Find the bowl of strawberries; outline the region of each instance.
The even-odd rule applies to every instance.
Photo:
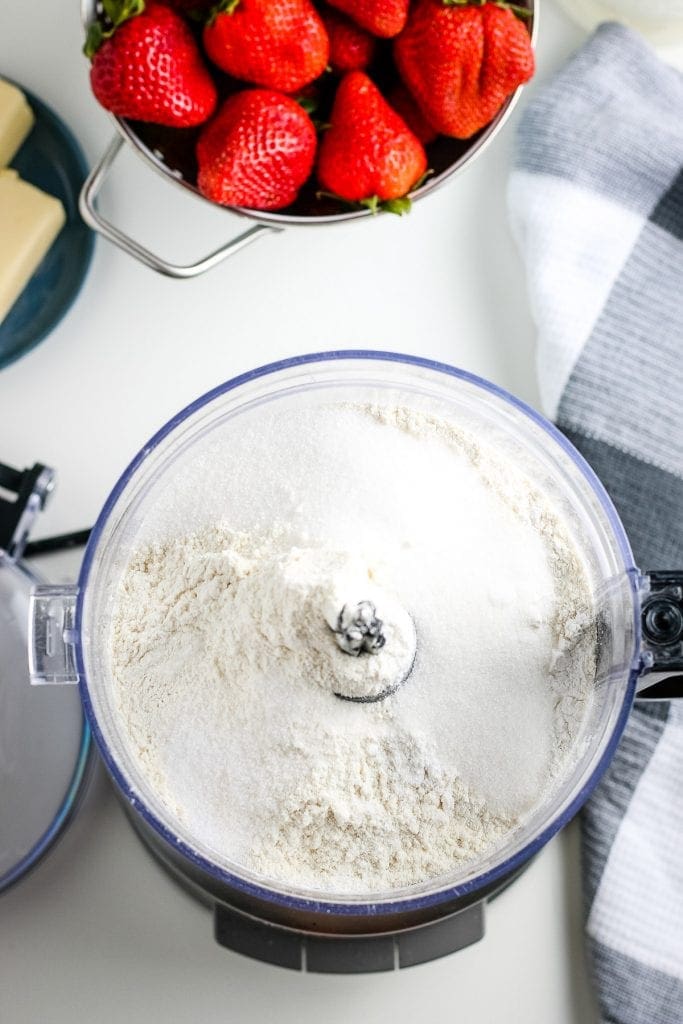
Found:
[[[114,119],[119,133],[85,183],[80,205],[85,220],[94,228],[153,269],[179,278],[199,274],[266,232],[292,225],[346,221],[382,212],[406,214],[413,203],[456,174],[490,142],[510,112],[520,89],[534,73],[534,0],[259,0],[82,0],[92,93]],[[129,143],[150,165],[176,185],[252,221],[244,232],[195,264],[174,266],[125,235],[98,212],[94,199],[124,141]]]

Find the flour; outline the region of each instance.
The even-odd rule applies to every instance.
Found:
[[[363,894],[391,890],[452,873],[493,852],[546,799],[578,751],[595,672],[595,631],[591,590],[585,570],[562,515],[521,470],[458,424],[405,408],[335,404],[296,414],[266,413],[241,448],[226,450],[226,471],[240,481],[238,498],[222,519],[141,545],[123,575],[112,624],[111,661],[121,719],[135,762],[180,829],[223,862],[278,882],[329,892]],[[386,642],[371,653],[346,654],[333,631],[342,608],[371,601]],[[376,702],[358,703],[391,690],[396,692]]]

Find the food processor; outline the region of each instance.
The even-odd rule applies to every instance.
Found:
[[[143,446],[114,487],[91,534],[76,586],[49,586],[35,581],[30,601],[29,646],[30,675],[39,692],[69,698],[55,684],[78,684],[83,707],[100,753],[133,827],[161,864],[214,911],[215,937],[224,946],[263,961],[301,971],[346,973],[391,970],[425,962],[467,946],[483,936],[486,901],[511,882],[551,837],[578,811],[602,776],[617,746],[635,696],[657,700],[683,695],[683,640],[683,571],[643,571],[636,566],[618,515],[597,477],[567,439],[538,413],[493,384],[450,366],[411,356],[373,351],[340,351],[302,356],[256,369],[226,382],[182,410]],[[239,480],[229,478],[221,465],[221,449],[240,443],[240,435],[272,407],[296,413],[322,402],[391,403],[466,422],[472,431],[519,467],[559,510],[584,561],[594,595],[598,651],[594,692],[576,754],[544,801],[495,849],[445,875],[404,888],[355,896],[292,886],[253,873],[197,839],[161,802],[132,756],[115,703],[108,639],[118,586],[133,551],[162,531],[188,531],[230,513],[230,502],[239,502]],[[482,623],[481,643],[494,623]]]

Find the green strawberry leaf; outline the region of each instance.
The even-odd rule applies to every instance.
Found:
[[[308,96],[295,96],[294,98],[296,103],[309,115],[313,114],[317,110],[319,103],[318,97]]]
[[[105,36],[101,25],[98,20],[88,26],[85,42],[83,48],[83,52],[90,60],[99,48],[104,40]]]
[[[214,6],[210,8],[206,22],[206,26],[211,26],[219,15],[224,14],[232,15],[239,5],[240,0],[219,0]]]
[[[145,5],[144,0],[102,0],[102,5],[105,16],[111,23],[113,27],[117,27],[127,20],[143,12]]]
[[[402,198],[384,201],[380,203],[381,209],[387,212],[402,216],[410,211],[412,204],[410,198],[406,197],[402,197]]]
[[[387,200],[381,200],[375,195],[366,199],[360,201],[359,206],[370,209],[373,214],[377,214],[380,210],[401,216],[409,212],[412,204],[410,199],[407,196],[395,199]]]
[[[357,201],[346,200],[338,195],[327,191],[316,191],[316,198],[331,198],[352,209],[369,209],[375,216],[380,210],[401,216],[410,211],[412,205],[411,200],[407,196],[390,200],[382,200],[376,195]]]
[[[496,6],[510,11],[518,17],[527,18],[532,17],[532,11],[526,7],[511,3],[505,2],[502,0],[493,0]]]
[[[105,16],[112,24],[116,24],[118,21],[120,4],[119,4],[118,0],[102,0],[102,9]]]
[[[84,54],[91,59],[105,40],[111,38],[118,27],[126,21],[142,13],[145,8],[145,0],[102,0],[102,9],[109,27],[105,27],[99,20],[95,21],[88,26],[85,43],[83,49]]]
[[[520,17],[532,17],[532,11],[526,7],[512,3],[507,2],[507,0],[441,0],[442,4],[447,7],[456,6],[462,7],[469,6],[483,6],[487,3],[491,3],[496,6],[510,11]]]

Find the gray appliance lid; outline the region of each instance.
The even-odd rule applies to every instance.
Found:
[[[13,535],[0,538],[0,892],[6,889],[35,866],[53,845],[71,819],[86,785],[92,750],[90,732],[85,719],[77,687],[34,686],[30,682],[28,659],[28,626],[31,589],[34,584],[43,582],[19,558],[33,518],[43,503],[36,494],[35,482],[30,479],[23,495],[21,486],[7,487],[10,479],[0,479],[0,491],[9,489],[18,495],[13,502],[2,496],[4,518],[13,528]],[[29,470],[22,474],[3,468],[15,474],[19,483],[26,480]]]

